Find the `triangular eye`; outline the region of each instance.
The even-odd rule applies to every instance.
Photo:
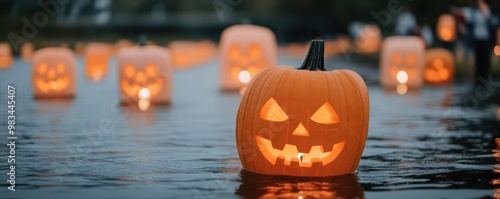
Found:
[[[327,102],[326,102],[312,115],[310,119],[315,122],[322,124],[334,124],[339,122],[341,120],[340,119],[338,115],[331,105]]]
[[[288,116],[287,115],[273,98],[271,97],[264,105],[261,110],[259,116],[260,118],[268,121],[279,122],[285,121],[288,120]]]

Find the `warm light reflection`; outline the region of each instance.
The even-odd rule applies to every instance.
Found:
[[[400,70],[400,72],[399,70],[396,76],[397,80],[400,84],[406,84],[408,81],[408,74],[404,71]]]
[[[407,93],[408,89],[408,86],[405,84],[399,84],[398,86],[397,84],[396,90],[399,95],[403,95]]]
[[[500,56],[500,46],[498,45],[497,44],[494,48],[494,53],[496,56]]]
[[[244,70],[242,71],[238,74],[238,78],[240,82],[244,83],[248,83],[250,81],[251,77],[250,73],[248,71]]]
[[[138,105],[139,109],[143,111],[148,110],[149,106],[150,106],[150,102],[151,94],[150,90],[146,88],[141,88],[143,89],[139,90],[138,95],[139,100],[138,101]]]

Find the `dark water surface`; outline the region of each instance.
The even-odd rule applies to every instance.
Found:
[[[500,197],[500,109],[496,106],[481,108],[461,108],[449,104],[456,91],[465,88],[466,84],[458,82],[454,86],[428,87],[402,95],[382,89],[378,82],[378,74],[376,68],[343,63],[342,58],[327,61],[329,68],[349,68],[357,71],[365,78],[370,92],[371,108],[370,128],[366,147],[356,174],[332,178],[308,179],[261,176],[242,171],[235,144],[235,118],[241,97],[237,94],[220,93],[218,89],[217,61],[190,70],[176,71],[174,77],[173,102],[169,107],[153,107],[147,111],[119,106],[116,72],[113,61],[110,73],[105,80],[99,83],[89,82],[83,75],[83,63],[79,57],[77,98],[69,101],[36,101],[32,99],[30,64],[17,60],[11,70],[0,71],[0,112],[1,136],[0,165],[1,177],[0,198],[239,198],[276,198],[332,198],[336,197],[397,198],[467,198]],[[7,158],[9,151],[6,145],[7,100],[6,95],[8,82],[14,84],[17,90],[16,109],[18,138],[16,152],[16,192],[8,191],[6,182],[8,169]],[[298,66],[300,61],[282,59],[280,63]]]

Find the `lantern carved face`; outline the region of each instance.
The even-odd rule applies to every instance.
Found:
[[[76,59],[74,53],[69,49],[61,47],[53,47],[51,48],[46,48],[36,51],[33,56],[32,67],[33,89],[35,99],[36,98],[61,98],[74,97],[76,88]]]
[[[357,34],[357,37],[354,43],[356,50],[362,53],[375,53],[379,51],[381,42],[381,37],[382,39],[380,28],[376,25],[371,24],[367,24],[367,25],[362,26]]]
[[[453,15],[449,14],[442,14],[438,19],[436,31],[437,31],[437,37],[441,40],[447,42],[451,42],[455,40],[456,36],[456,23],[454,18]]]
[[[238,112],[236,133],[238,152],[244,168],[250,171],[262,174],[298,176],[329,176],[340,175],[354,172],[360,160],[366,139],[368,129],[369,103],[367,89],[361,77],[353,71],[344,70],[332,71],[325,71],[323,61],[324,43],[320,40],[313,40],[311,47],[302,67],[297,69],[287,66],[271,67],[262,71],[249,85],[242,99]]]
[[[445,49],[441,48],[434,49],[430,49],[426,51],[426,55],[424,73],[424,79],[426,83],[434,84],[438,84],[449,83],[452,81],[455,67],[454,59],[452,53]]]
[[[140,107],[143,101],[145,103],[165,104],[169,103],[171,98],[171,75],[172,73],[170,53],[166,48],[155,46],[136,46],[132,47],[124,48],[117,53],[120,91],[120,98],[122,103],[139,102]]]
[[[243,87],[259,72],[263,69],[269,66],[275,66],[277,61],[277,43],[273,32],[267,28],[253,25],[236,25],[228,28],[222,33],[220,44],[221,53],[220,74],[220,81],[221,89],[231,91],[238,90]]]
[[[383,43],[380,61],[380,79],[383,86],[393,88],[402,85],[409,87],[417,88],[422,86],[423,82],[422,72],[423,70],[425,54],[425,44],[419,37],[408,37],[394,36],[385,39]]]
[[[88,43],[85,49],[85,75],[93,81],[99,81],[103,79],[107,75],[108,71],[108,64],[110,55],[112,50],[112,46],[108,44],[102,43]]]
[[[10,45],[7,43],[0,43],[0,69],[6,69],[10,68],[13,62],[12,50],[11,49]]]

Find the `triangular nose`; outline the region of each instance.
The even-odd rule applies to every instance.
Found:
[[[309,136],[309,134],[305,127],[304,127],[302,123],[299,123],[298,127],[295,129],[292,135],[301,136]]]

